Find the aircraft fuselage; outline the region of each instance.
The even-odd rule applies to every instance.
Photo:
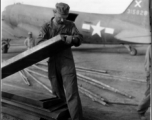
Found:
[[[149,13],[147,9],[139,10],[131,7],[127,9],[124,13],[120,14],[96,14],[80,12],[70,12],[68,19],[69,20],[73,21],[76,25],[79,31],[83,34],[84,38],[84,43],[103,44],[115,44],[136,43],[150,43],[151,41],[150,27],[149,20]],[[39,32],[40,27],[45,23],[47,22],[54,16],[53,9],[51,8],[40,7],[27,5],[20,4],[17,4],[6,7],[6,9],[3,13],[3,21],[10,24],[9,25],[13,28],[17,28],[15,27],[28,31],[26,32],[31,31],[35,37],[37,37]]]

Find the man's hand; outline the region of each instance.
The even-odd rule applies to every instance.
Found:
[[[70,44],[68,45],[72,44],[72,42],[73,36],[66,35],[65,38],[65,39],[66,44]]]
[[[71,44],[72,42],[73,36],[66,36],[66,42],[67,44]]]

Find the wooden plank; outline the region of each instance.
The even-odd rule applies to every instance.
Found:
[[[4,92],[2,92],[2,99],[6,99],[10,101],[16,101],[22,103],[23,103],[37,107],[46,108],[46,109],[48,108],[52,109],[54,108],[58,108],[61,104],[65,104],[65,103],[62,99],[56,98],[51,98],[47,99],[37,100],[30,98],[24,97],[10,93]]]
[[[18,111],[19,112],[20,110],[21,114],[25,115],[23,114],[29,114],[31,117],[31,115],[37,117],[50,120],[62,120],[62,118],[64,118],[68,119],[70,117],[69,114],[68,108],[66,107],[63,108],[52,112],[48,109],[44,109],[42,108],[36,107],[29,105],[23,104],[25,103],[13,102],[8,100],[2,99],[2,112],[4,113],[8,113],[8,112],[10,113],[14,111]],[[13,115],[16,116],[16,114]],[[8,111],[11,110],[10,112]],[[6,107],[6,111],[5,109]]]
[[[12,119],[13,120],[41,120],[41,117],[29,114],[28,112],[23,112],[23,111],[19,109],[19,110],[15,108],[15,109],[3,106],[2,109],[2,114],[3,114],[8,118],[8,116],[11,116],[15,119]],[[44,119],[43,120],[48,120],[46,119],[42,118]],[[8,120],[12,120],[11,119],[8,119]],[[51,120],[50,118],[47,119],[50,119]],[[55,119],[52,119],[52,120],[53,120]]]
[[[58,35],[54,37],[34,47],[10,59],[3,62],[2,65],[1,70],[2,68],[2,79],[19,71],[36,63],[43,60],[44,59],[50,56],[50,55],[54,55],[55,54],[59,51],[64,49],[63,42],[60,35]]]

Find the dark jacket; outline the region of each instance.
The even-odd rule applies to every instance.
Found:
[[[83,36],[80,34],[75,25],[73,22],[66,20],[63,25],[62,24],[60,28],[55,27],[53,23],[53,17],[49,22],[43,25],[40,31],[38,38],[37,44],[39,44],[39,43],[47,40],[55,36],[60,34],[67,35],[72,35],[74,38],[74,42],[73,40],[72,45],[77,46],[79,46],[81,43],[83,39]],[[53,77],[55,76],[56,72],[57,71],[61,73],[63,75],[72,73],[76,73],[75,71],[75,67],[72,53],[71,48],[72,47],[67,45],[66,49],[63,50],[63,51],[56,53],[56,55],[50,57],[49,62],[50,65],[49,66],[51,70],[51,72],[49,74]]]

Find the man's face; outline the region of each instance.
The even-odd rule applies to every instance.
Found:
[[[64,22],[68,16],[69,15],[64,16],[66,15],[61,15],[57,13],[55,13],[55,19],[58,24],[60,24],[64,23]]]

